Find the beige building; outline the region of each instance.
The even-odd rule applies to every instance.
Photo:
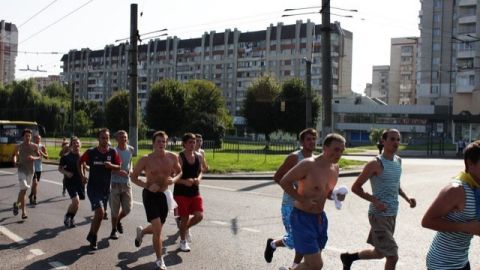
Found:
[[[418,37],[404,37],[400,38],[391,38],[391,52],[390,61],[388,97],[387,103],[392,105],[399,104],[416,104],[416,68],[418,41]]]
[[[245,98],[247,89],[258,77],[269,74],[281,81],[296,77],[305,79],[306,75],[304,58],[312,60],[312,89],[314,93],[321,94],[321,26],[310,21],[304,22],[298,21],[293,25],[272,24],[264,30],[243,33],[236,29],[228,29],[221,33],[213,31],[204,33],[201,37],[182,40],[177,37],[169,37],[165,40],[151,40],[138,48],[139,81],[138,90],[141,106],[145,106],[150,87],[153,83],[163,79],[176,79],[180,81],[187,81],[193,79],[204,79],[213,81],[223,92],[227,108],[232,115],[237,116],[241,115],[242,104]],[[63,56],[63,80],[71,84],[78,98],[98,101],[103,104],[116,90],[128,88],[128,44],[108,45],[102,50],[93,51],[89,49],[73,50]],[[345,96],[351,94],[352,52],[352,33],[341,28],[339,23],[331,23],[333,96]]]
[[[43,92],[47,86],[48,86],[55,82],[60,83],[60,76],[58,75],[49,75],[46,77],[34,77],[30,79],[34,80],[37,86],[37,89],[41,92]]]
[[[370,96],[371,98],[375,98],[381,100],[386,103],[388,102],[389,86],[389,84],[390,66],[386,65],[376,65],[378,66],[373,66],[372,73],[372,77],[371,92]]]
[[[18,31],[16,25],[11,23],[8,23],[1,19],[0,24],[0,86],[7,84],[11,82],[15,79],[15,62],[17,54],[18,48]]]

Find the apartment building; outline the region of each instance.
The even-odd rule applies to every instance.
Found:
[[[391,50],[390,63],[388,97],[387,103],[392,105],[397,104],[416,104],[416,69],[418,41],[418,37],[404,37],[400,38],[391,38]]]
[[[452,115],[452,126],[456,138],[476,138],[480,137],[480,87],[480,29],[478,22],[480,17],[479,2],[475,0],[423,0],[421,10],[419,15],[420,21],[419,27],[421,32],[421,37],[419,41],[419,61],[417,85],[417,99],[419,104],[429,104],[447,107]]]
[[[145,106],[150,86],[155,82],[164,79],[176,79],[180,81],[187,81],[193,79],[204,79],[213,81],[223,92],[227,108],[233,116],[241,116],[241,108],[248,88],[254,80],[263,75],[271,75],[282,81],[295,77],[306,78],[304,58],[312,60],[312,90],[317,94],[321,94],[321,25],[317,25],[309,20],[305,22],[299,21],[292,25],[272,24],[264,30],[244,33],[236,29],[227,29],[224,33],[206,32],[199,38],[183,39],[176,37],[169,37],[165,40],[151,40],[138,48],[138,67],[139,75],[138,90],[141,107]],[[102,50],[93,51],[89,49],[73,50],[62,56],[63,68],[62,79],[72,86],[78,98],[98,101],[103,105],[114,91],[128,88],[128,64],[129,44],[108,45]],[[341,28],[339,22],[331,24],[333,92],[334,96],[344,96],[351,94],[352,46],[352,33]]]
[[[1,19],[0,24],[0,86],[7,84],[11,82],[15,79],[15,62],[17,54],[18,48],[18,31],[16,25],[12,23],[8,23]]]
[[[376,65],[378,66],[373,66],[372,71],[372,81],[370,93],[370,97],[378,99],[386,103],[388,102],[389,84],[390,66],[386,65]]]
[[[54,83],[60,83],[60,76],[58,75],[49,75],[46,77],[33,77],[31,78],[35,83],[39,91],[42,92],[50,85]]]

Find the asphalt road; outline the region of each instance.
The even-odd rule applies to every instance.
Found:
[[[137,249],[133,243],[136,226],[147,224],[141,200],[141,188],[134,187],[134,209],[124,222],[125,232],[118,240],[108,240],[111,227],[109,221],[103,221],[99,234],[99,250],[93,252],[89,250],[86,239],[92,214],[88,200],[82,201],[76,219],[79,226],[73,229],[64,229],[63,217],[70,200],[61,195],[61,177],[54,166],[46,165],[42,177],[38,199],[39,203],[35,208],[27,208],[29,219],[23,222],[19,216],[12,216],[12,204],[16,199],[18,188],[16,170],[12,168],[0,168],[0,269],[153,269],[155,257],[150,237],[146,236],[141,247]],[[281,189],[270,180],[204,180],[200,189],[204,198],[205,218],[200,224],[192,229],[193,238],[192,251],[187,253],[177,251],[178,235],[174,219],[169,215],[163,231],[166,264],[169,269],[287,269],[293,259],[293,252],[286,249],[279,249],[275,252],[273,262],[267,265],[263,258],[264,243],[268,237],[281,236],[283,232],[280,213]],[[425,269],[425,256],[434,232],[420,227],[420,221],[425,211],[440,189],[463,168],[462,160],[430,159],[403,159],[402,186],[407,194],[416,198],[418,203],[417,208],[411,210],[403,200],[397,221],[396,238],[400,248],[400,258],[397,269]],[[365,242],[369,228],[367,216],[368,203],[349,193],[341,211],[335,210],[333,203],[327,203],[326,210],[329,220],[329,241],[323,255],[325,264],[324,269],[342,269],[339,254],[345,250],[352,251],[369,247]],[[470,258],[474,270],[480,267],[479,236],[474,238]],[[352,269],[383,269],[383,260],[355,262]],[[355,177],[340,178],[340,183],[350,187]],[[368,160],[373,157],[349,157]]]

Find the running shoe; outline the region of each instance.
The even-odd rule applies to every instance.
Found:
[[[179,249],[184,252],[190,252],[191,250],[186,240],[180,240]]]
[[[116,230],[112,230],[109,238],[115,240],[119,239],[118,238],[117,232]]]
[[[19,203],[15,202],[13,204],[13,215],[16,216],[17,216],[19,212],[18,204]]]
[[[64,226],[67,228],[71,227],[70,226],[70,217],[66,215],[64,217]]]
[[[271,244],[273,241],[273,239],[269,238],[267,241],[264,253],[264,257],[267,263],[270,263],[272,261],[273,255],[273,254],[275,250],[271,245]]]
[[[163,258],[158,259],[156,262],[155,261],[158,270],[165,270],[167,269],[165,264]]]
[[[118,222],[117,226],[116,230],[117,228],[118,233],[123,234],[124,230],[123,232],[123,226],[121,222]]]
[[[73,217],[70,217],[69,222],[69,228],[75,228],[76,226],[75,222]]]
[[[98,249],[97,244],[97,237],[95,235],[89,234],[88,235],[86,239],[89,241],[90,244],[90,248],[93,250],[97,250]]]
[[[33,193],[32,195],[31,193],[28,197],[29,199],[29,203],[30,205],[34,205]]]
[[[135,246],[138,247],[140,247],[143,239],[143,228],[142,226],[138,226],[136,230]]]

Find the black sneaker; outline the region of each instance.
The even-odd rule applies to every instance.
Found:
[[[117,228],[118,233],[123,234],[123,226],[121,222],[118,222],[117,226],[116,230]]]
[[[273,242],[273,239],[269,238],[266,243],[266,245],[264,253],[264,257],[267,263],[270,263],[272,260],[275,249],[271,247],[271,242]]]
[[[340,253],[340,258],[342,262],[343,266],[343,270],[350,270],[350,268],[353,262],[352,257],[351,259],[350,254],[346,253],[342,253],[341,255]]]
[[[35,196],[33,196],[33,205],[37,205],[37,197]]]
[[[96,250],[98,249],[97,244],[97,239],[96,235],[88,234],[87,238],[86,238],[89,243],[90,243],[90,247],[92,250]]]
[[[65,215],[64,218],[64,226],[67,228],[71,227],[70,226],[70,220],[69,216]]]
[[[13,215],[16,216],[18,215],[19,211],[18,205],[15,201],[13,204]]]
[[[118,238],[117,232],[116,230],[112,230],[109,238],[113,240],[117,240]]]
[[[30,205],[34,205],[34,201],[33,194],[31,194],[27,197],[29,198],[29,203]]]
[[[69,228],[75,228],[76,226],[74,218],[71,217],[69,220]]]

